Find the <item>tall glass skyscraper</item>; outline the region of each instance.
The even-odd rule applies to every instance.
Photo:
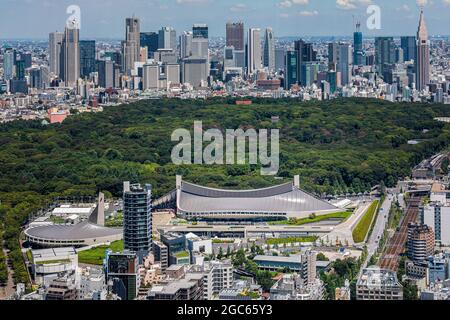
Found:
[[[152,187],[148,184],[144,186],[137,184],[132,185],[128,182],[124,182],[123,203],[124,201],[124,245],[125,249],[137,253],[140,262],[150,252],[152,245],[152,219],[151,208]]]
[[[354,43],[353,64],[359,66],[366,64],[364,62],[363,39],[363,35],[362,32],[358,31],[360,30],[360,23],[358,23],[357,26],[357,30],[354,34]]]
[[[95,72],[96,68],[96,42],[93,40],[83,40],[79,42],[80,50],[80,76],[83,78],[89,77],[91,73]]]
[[[141,47],[147,47],[148,49],[148,58],[151,58],[154,52],[156,52],[158,49],[159,42],[158,37],[158,33],[154,32],[141,32],[140,35],[140,42]]]
[[[297,52],[292,50],[288,50],[286,53],[285,74],[286,74],[285,79],[285,89],[288,90],[293,86],[291,85],[297,84],[299,83],[298,68],[298,57]]]
[[[416,37],[414,36],[405,36],[401,37],[401,47],[403,50],[404,57],[404,61],[407,61],[416,60],[416,49],[417,51]]]
[[[14,75],[14,61],[15,51],[12,49],[6,49],[4,53],[4,79],[8,81],[9,80],[13,79]]]

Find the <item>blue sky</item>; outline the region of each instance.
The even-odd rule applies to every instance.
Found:
[[[215,36],[225,35],[225,23],[230,20],[242,20],[246,27],[273,28],[276,36],[292,36],[351,35],[353,28],[353,19],[361,19],[364,33],[371,36],[382,35],[414,35],[417,29],[419,10],[418,2],[425,4],[427,24],[431,35],[450,35],[450,0],[0,0],[0,38],[46,38],[49,32],[62,29],[67,18],[66,7],[75,4],[80,7],[82,20],[81,31],[82,38],[124,38],[124,18],[134,14],[141,19],[141,31],[154,31],[163,26],[174,26],[178,32],[190,29],[193,23],[207,23],[210,27],[210,35]],[[377,4],[381,9],[381,30],[370,31],[365,28],[367,16],[366,11],[369,4]]]

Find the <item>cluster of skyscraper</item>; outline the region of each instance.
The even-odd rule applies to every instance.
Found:
[[[375,65],[376,74],[387,82],[412,87],[414,83],[417,90],[424,90],[430,82],[430,42],[425,24],[423,12],[421,12],[417,38],[413,36],[401,37],[400,47],[396,45],[393,37],[376,37],[375,42],[375,52],[370,54],[365,48],[359,22],[354,37],[353,46],[349,43],[329,43],[328,48],[328,66],[320,62],[312,44],[301,40],[295,41],[293,48],[288,50],[276,49],[274,31],[267,27],[261,40],[261,29],[250,27],[245,38],[244,24],[240,22],[229,22],[226,26],[226,41],[222,61],[210,61],[209,42],[209,32],[207,24],[194,24],[192,30],[183,32],[177,41],[176,31],[169,27],[164,27],[157,32],[141,32],[140,21],[137,17],[126,18],[125,39],[122,43],[120,52],[107,52],[98,61],[96,52],[95,41],[80,41],[77,23],[67,25],[64,33],[51,33],[49,40],[50,72],[58,76],[67,87],[75,87],[79,78],[87,78],[94,72],[98,72],[98,85],[105,88],[116,87],[145,90],[150,89],[166,89],[173,85],[188,84],[195,88],[210,86],[212,79],[219,79],[227,82],[237,76],[249,79],[261,79],[259,73],[280,79],[286,91],[297,85],[307,87],[315,83],[321,84],[325,95],[334,93],[338,87],[352,84],[352,77],[358,73],[358,67]],[[6,59],[5,76],[11,78],[11,71],[7,62],[11,59],[7,52]]]

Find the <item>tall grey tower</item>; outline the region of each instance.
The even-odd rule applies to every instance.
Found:
[[[140,57],[140,22],[138,18],[133,17],[126,19],[126,36],[125,40],[122,45],[123,55],[123,71],[128,74],[130,74],[132,69],[134,69],[135,62],[139,61]]]
[[[430,77],[430,42],[428,38],[428,33],[427,28],[425,22],[423,10],[421,10],[420,18],[417,36],[417,52],[415,65],[416,71],[416,86],[417,90],[424,90],[429,83]]]
[[[49,62],[50,72],[55,73],[53,74],[59,75],[60,73],[60,67],[61,47],[64,35],[64,33],[60,32],[54,32],[49,34]]]
[[[65,83],[66,87],[75,87],[80,76],[80,58],[79,35],[79,25],[77,21],[73,21],[67,23],[64,34],[61,49],[60,77]]]
[[[264,49],[264,67],[268,67],[269,71],[273,71],[275,68],[275,42],[272,28],[266,28],[265,34]]]

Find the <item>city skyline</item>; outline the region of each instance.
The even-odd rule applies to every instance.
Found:
[[[443,35],[450,35],[450,21],[445,18],[446,10],[450,9],[450,1],[446,0],[427,1],[403,0],[388,1],[384,0],[328,0],[324,1],[310,0],[261,1],[257,3],[250,1],[199,0],[149,1],[133,0],[129,2],[127,10],[123,10],[116,0],[90,2],[85,0],[80,0],[76,5],[80,6],[82,23],[80,38],[104,39],[122,39],[124,34],[122,20],[135,14],[141,21],[141,31],[157,31],[162,26],[172,26],[179,32],[187,30],[195,23],[207,23],[210,29],[210,37],[225,37],[225,24],[229,21],[243,21],[246,29],[251,27],[264,29],[271,26],[277,37],[302,36],[350,36],[355,29],[356,21],[361,21],[361,30],[366,37],[389,35],[414,35],[415,31],[410,25],[418,20],[420,12],[418,3],[424,4],[427,17],[427,23],[430,36]],[[45,39],[49,32],[62,31],[62,27],[67,19],[66,8],[73,3],[65,0],[61,1],[49,0],[42,1],[32,0],[17,0],[12,7],[12,0],[5,0],[6,4],[0,15],[0,30],[9,30],[0,34],[0,39]],[[369,30],[365,23],[369,15],[365,12],[370,3],[381,7],[381,30]],[[21,17],[23,22],[11,29],[11,25]],[[190,13],[188,19],[183,17],[187,9]],[[212,5],[219,10],[208,10]],[[109,16],[103,15],[101,10],[105,10]],[[43,19],[50,16],[53,19]]]

